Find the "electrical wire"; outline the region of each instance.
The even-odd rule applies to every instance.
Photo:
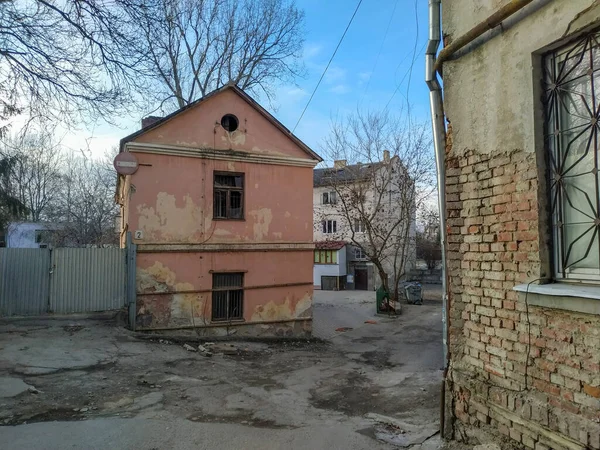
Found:
[[[369,80],[368,78],[367,84],[359,103],[360,104],[363,100],[370,86],[370,82],[373,74],[376,68],[384,46],[385,44],[390,27],[395,14],[396,9],[398,4],[398,0],[396,0],[389,20],[387,26],[385,33],[372,69],[369,75]]]
[[[410,77],[407,84],[407,90],[405,98],[407,102],[409,110],[409,122],[410,120],[410,105],[408,100],[411,80],[412,76],[412,72],[414,68],[414,64],[416,60],[417,54],[417,48],[419,33],[419,24],[417,6],[417,0],[415,0],[414,9],[415,7],[415,19],[416,31],[415,40],[413,48],[413,55],[410,66],[408,70],[405,74],[401,81],[397,86],[392,95],[386,104],[384,110],[386,110],[398,91],[407,75]],[[426,42],[419,53],[425,48]]]
[[[318,82],[313,91],[308,101],[292,131],[292,134],[299,124],[303,117],[326,73],[338,50],[344,39],[347,32],[351,25],[358,10],[361,5],[363,0],[359,0],[357,5],[334,51]]]

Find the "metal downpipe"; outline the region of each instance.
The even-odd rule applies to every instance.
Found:
[[[436,55],[441,39],[441,0],[429,0],[429,37],[426,52],[426,69],[425,80],[429,88],[430,107],[437,176],[438,203],[440,222],[440,231],[442,267],[442,313],[444,372],[441,388],[440,419],[440,430],[443,438],[446,426],[445,421],[445,387],[449,363],[448,320],[449,314],[446,259],[446,222],[445,199],[445,151],[446,133],[443,108],[442,87],[437,77],[435,66]]]
[[[437,174],[438,203],[440,218],[441,251],[442,263],[442,281],[443,303],[442,319],[443,325],[443,348],[445,369],[448,365],[448,301],[446,255],[446,226],[445,203],[445,149],[446,133],[443,108],[442,88],[434,68],[437,50],[441,40],[441,0],[429,0],[429,38],[426,53],[426,73],[425,80],[429,88],[430,107]]]

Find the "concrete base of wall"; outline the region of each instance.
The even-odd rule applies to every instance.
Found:
[[[187,335],[195,337],[217,338],[221,337],[258,338],[310,338],[312,334],[312,318],[300,318],[296,320],[264,322],[246,322],[225,324],[221,325],[217,324],[212,324],[209,326],[200,326],[196,327],[190,326],[166,328],[155,328],[137,329],[136,331],[151,334],[168,334]]]

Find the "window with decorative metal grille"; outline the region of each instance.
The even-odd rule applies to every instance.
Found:
[[[238,174],[214,172],[214,190],[213,217],[217,219],[244,219],[243,203],[244,183],[244,174]]]
[[[244,273],[213,273],[212,304],[212,321],[218,321],[243,320],[243,300],[244,294],[243,287]]]
[[[600,31],[583,36],[575,42],[544,55],[543,62],[544,75],[545,137],[545,149],[548,156],[549,186],[553,233],[555,276],[560,279],[600,280],[600,207],[598,133],[600,112]]]

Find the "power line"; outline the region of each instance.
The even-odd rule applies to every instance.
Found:
[[[415,58],[413,58],[413,62],[409,68],[404,74],[404,75],[398,84],[392,95],[386,104],[385,108],[383,109],[387,109],[389,105],[402,86],[402,84],[408,75],[412,72]],[[418,54],[421,54],[425,48],[427,44],[426,42],[421,48]],[[403,95],[407,101],[408,101],[408,97],[407,97]]]
[[[359,1],[350,20],[347,25],[344,32],[339,41],[331,57],[318,82],[309,99],[298,120],[292,131],[294,132],[304,115],[314,96],[326,73],[338,50],[348,30],[351,25],[358,10],[363,0],[359,0]]]
[[[358,104],[360,104],[364,98],[370,86],[370,82],[373,74],[377,66],[380,57],[382,52],[383,47],[386,41],[389,30],[398,4],[398,0],[395,0],[394,7],[387,25],[383,40],[379,49],[379,51],[372,69],[364,92]]]
[[[414,68],[414,64],[416,60],[417,52],[417,46],[419,34],[419,23],[417,7],[417,0],[415,0],[414,6],[415,10],[416,33],[415,40],[412,53],[413,55],[410,66],[408,70],[405,74],[400,82],[397,86],[392,95],[388,101],[385,107],[386,110],[398,91],[407,75],[409,76],[407,86],[407,91],[405,97],[409,111],[409,122],[410,120],[410,104],[408,98],[409,96],[410,84],[412,76],[412,72]],[[422,52],[426,45],[426,42],[419,52],[419,54]],[[400,63],[395,71],[397,71],[401,63]]]
[[[417,0],[415,0],[414,7],[415,11],[416,33],[415,41],[413,49],[413,58],[411,62],[410,71],[408,80],[407,85],[407,93],[406,91],[407,104],[409,115],[409,122],[410,120],[410,103],[408,100],[409,96],[410,86],[412,76],[412,72],[416,58],[417,45],[419,34],[419,25],[417,5]]]

